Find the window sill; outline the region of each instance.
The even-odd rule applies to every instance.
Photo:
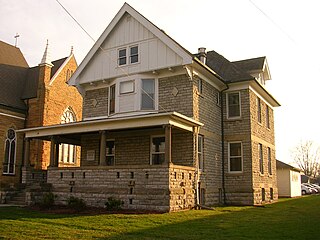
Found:
[[[243,174],[242,170],[241,172],[236,171],[238,172],[230,172],[230,171],[225,174],[228,176],[238,176],[243,175]]]
[[[241,115],[240,117],[231,117],[233,118],[228,117],[227,116],[226,121],[231,121],[229,122],[233,121],[237,121],[242,120],[242,119]]]
[[[3,176],[15,176],[15,173],[2,173]]]

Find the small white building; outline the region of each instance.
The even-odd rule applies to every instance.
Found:
[[[285,163],[278,160],[276,160],[277,177],[278,189],[278,193],[279,197],[294,197],[301,196],[301,178],[300,169]]]

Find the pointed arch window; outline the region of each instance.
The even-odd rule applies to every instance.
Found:
[[[76,159],[76,146],[68,144],[64,144],[64,143],[60,145],[59,150],[59,162],[63,163],[67,163],[74,164]],[[71,107],[68,107],[65,111],[61,117],[61,124],[69,123],[74,122],[76,121],[76,117]]]
[[[5,151],[3,169],[3,174],[14,174],[15,170],[15,166],[16,150],[16,133],[14,129],[10,128],[7,132],[7,135],[5,141]]]

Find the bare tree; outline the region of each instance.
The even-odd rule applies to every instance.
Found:
[[[311,177],[315,177],[319,174],[320,166],[319,162],[320,158],[320,148],[316,146],[313,142],[309,140],[309,141],[302,142],[298,145],[295,148],[292,153],[293,158],[295,162],[304,173],[306,175]]]

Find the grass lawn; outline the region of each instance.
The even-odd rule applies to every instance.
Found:
[[[229,239],[270,239],[274,240],[285,239],[320,239],[320,234],[318,228],[320,217],[320,196],[308,196],[302,198],[281,200],[277,203],[261,207],[219,207],[214,210],[196,210],[165,214],[104,214],[92,216],[84,215],[48,214],[17,207],[0,207],[0,239],[116,239]]]

